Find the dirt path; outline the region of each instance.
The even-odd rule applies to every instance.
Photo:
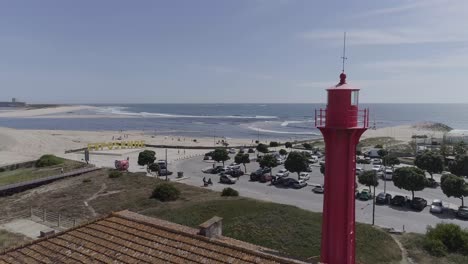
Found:
[[[399,247],[401,251],[402,257],[402,261],[401,259],[400,264],[415,264],[415,263],[408,255],[408,253],[399,240],[397,236],[393,235],[391,235],[391,236]]]
[[[100,190],[84,201],[85,208],[86,207],[87,207],[91,213],[93,217],[97,217],[98,215],[95,211],[93,207],[89,205],[89,202],[99,197],[100,197],[117,193],[121,192],[118,190],[116,191],[106,192],[107,186],[104,182],[101,186]]]

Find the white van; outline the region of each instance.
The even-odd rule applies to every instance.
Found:
[[[386,180],[392,180],[393,174],[393,173],[392,169],[385,169],[385,171],[383,175],[385,181]]]

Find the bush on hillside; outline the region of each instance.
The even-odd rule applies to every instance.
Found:
[[[64,159],[59,157],[57,157],[54,155],[47,154],[42,156],[36,161],[35,167],[45,167],[57,165],[64,163]]]
[[[224,188],[221,194],[221,196],[239,196],[239,195],[238,191],[235,190],[229,187],[225,188]]]
[[[443,248],[439,245],[439,242],[432,242],[435,241],[440,241],[445,247],[447,252],[454,253],[460,253],[468,256],[468,231],[461,229],[461,227],[455,224],[441,223],[436,225],[436,227],[428,227],[425,237],[424,245],[428,247],[437,247],[437,253],[434,254],[440,254]],[[430,250],[427,251],[432,254],[434,253]]]
[[[248,149],[248,153],[255,153],[254,149],[250,148]]]
[[[438,257],[442,257],[447,255],[447,248],[440,240],[430,239],[425,239],[423,242],[423,248],[432,255]]]
[[[173,201],[178,199],[180,195],[180,191],[172,184],[168,183],[161,183],[154,189],[151,197],[159,200],[163,202],[169,201]]]
[[[110,170],[108,174],[109,178],[118,178],[122,176],[124,174],[120,171],[116,170]]]

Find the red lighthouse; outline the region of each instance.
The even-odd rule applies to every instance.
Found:
[[[346,76],[343,72],[340,76],[340,83],[328,89],[327,109],[316,110],[315,117],[315,124],[320,130],[324,138],[326,151],[325,162],[325,186],[326,190],[324,195],[321,251],[321,262],[328,264],[355,264],[355,216],[356,146],[360,137],[368,127],[368,109],[359,110],[358,105],[359,89],[354,88],[346,83]]]

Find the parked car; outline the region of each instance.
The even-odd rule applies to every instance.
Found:
[[[307,165],[306,172],[312,172],[313,171],[312,168],[314,166],[310,165],[308,167]]]
[[[164,168],[165,169],[161,169],[160,167],[159,172],[159,176],[169,176],[173,174],[174,173],[170,171]]]
[[[312,192],[317,193],[323,194],[324,192],[324,186],[320,184],[317,184],[312,190]]]
[[[460,206],[457,212],[457,217],[463,219],[467,219],[468,221],[468,206]]]
[[[231,184],[233,184],[237,182],[238,178],[236,178],[226,174],[220,174],[220,183]]]
[[[272,175],[270,173],[266,173],[261,176],[260,177],[259,181],[263,183],[267,182],[272,181]]]
[[[325,165],[325,160],[323,159],[319,161],[319,165]]]
[[[280,169],[275,175],[275,176],[280,177],[285,177],[289,176],[289,172],[290,173],[288,170],[284,169]]]
[[[210,160],[213,158],[211,156],[205,155],[203,159],[204,160]]]
[[[390,194],[383,192],[379,193],[376,197],[376,204],[389,204],[391,202],[392,196]]]
[[[391,169],[385,169],[384,173],[382,175],[383,180],[392,180],[393,176],[393,170]]]
[[[208,168],[202,169],[202,172],[205,173],[211,174],[213,172],[214,168],[210,167]]]
[[[283,177],[281,178],[272,179],[272,183],[273,185],[277,185],[285,187],[290,187],[293,182],[298,181],[292,178],[287,178]]]
[[[364,159],[358,158],[357,161],[358,164],[369,164],[372,162],[370,160],[366,159]]]
[[[427,177],[427,182],[426,186],[431,188],[435,188],[439,185],[438,184],[434,179],[428,178]]]
[[[220,173],[223,169],[225,167],[221,166],[216,166],[216,168],[215,166],[211,172],[212,174],[216,174]]]
[[[422,210],[427,206],[427,201],[424,199],[420,197],[414,197],[414,198],[410,203],[411,208],[421,211]]]
[[[434,199],[432,203],[430,208],[430,212],[433,213],[439,213],[437,214],[443,213],[444,209],[442,201],[439,199]]]
[[[391,205],[400,206],[405,206],[407,202],[407,198],[405,196],[399,195],[395,195],[391,200]]]
[[[301,172],[299,175],[299,179],[302,180],[307,181],[311,178],[310,177],[309,173],[305,172]]]
[[[266,173],[270,173],[271,172],[271,168],[260,168],[256,171],[251,173],[250,176],[250,180],[253,181],[258,181],[262,175]]]
[[[376,158],[372,160],[372,164],[378,165],[377,164],[381,165],[382,163],[381,159]]]
[[[236,153],[236,149],[232,148],[230,148],[228,152],[231,154],[235,154]]]
[[[227,174],[234,177],[238,177],[244,175],[244,172],[242,170],[236,169],[238,170],[231,170],[225,173]]]
[[[359,192],[359,196],[358,199],[361,200],[366,201],[372,199],[372,195],[369,189],[363,189]]]
[[[363,173],[364,171],[362,167],[356,167],[356,175],[359,175]]]
[[[372,170],[376,172],[377,173],[382,171],[383,169],[381,165],[373,165]]]
[[[294,189],[299,189],[307,186],[307,185],[306,181],[301,179],[302,180],[298,180],[292,179],[289,183],[289,187],[296,188]]]

